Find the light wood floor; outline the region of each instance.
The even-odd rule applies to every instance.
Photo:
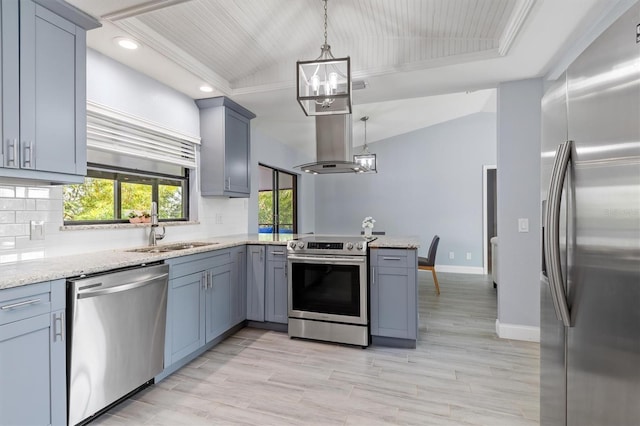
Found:
[[[420,272],[420,341],[417,349],[359,348],[290,339],[282,333],[245,328],[165,380],[139,393],[94,421],[93,425],[226,425],[367,425],[390,424],[435,425],[537,425],[539,421],[539,344],[499,339],[495,336],[496,294],[488,280],[481,276],[439,273],[442,295],[436,296],[430,272]]]

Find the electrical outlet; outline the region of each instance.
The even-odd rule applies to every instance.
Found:
[[[215,218],[215,223],[218,224],[223,224],[223,217],[221,213],[216,213]]]
[[[43,240],[45,239],[44,232],[44,221],[32,221],[34,220],[30,221],[30,239],[33,240]]]
[[[518,221],[518,232],[522,233],[526,233],[529,232],[529,223],[528,218],[519,218]]]
[[[449,252],[449,259],[454,259],[454,252],[450,251],[452,252]]]
[[[466,260],[471,260],[472,258],[472,254],[471,252],[467,252],[466,255]]]

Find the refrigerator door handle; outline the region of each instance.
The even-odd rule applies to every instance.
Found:
[[[546,261],[547,271],[552,297],[556,309],[556,313],[565,326],[570,327],[570,315],[562,276],[560,252],[560,215],[562,192],[568,165],[571,160],[571,154],[573,143],[572,141],[567,141],[559,146],[556,155],[556,160],[552,170],[548,198],[546,216],[546,221],[544,231],[544,252]]]

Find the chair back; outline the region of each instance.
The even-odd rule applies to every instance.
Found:
[[[428,252],[428,258],[427,256],[428,265],[426,266],[434,266],[435,264],[435,259],[440,237],[437,235],[435,235],[432,241]]]

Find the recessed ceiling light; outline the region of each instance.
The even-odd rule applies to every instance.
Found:
[[[206,93],[209,93],[213,91],[213,88],[210,86],[205,84],[199,87],[199,90]]]
[[[139,48],[140,44],[134,40],[129,38],[123,37],[116,37],[115,39],[114,37],[114,42],[121,47],[130,50],[134,50]]]

